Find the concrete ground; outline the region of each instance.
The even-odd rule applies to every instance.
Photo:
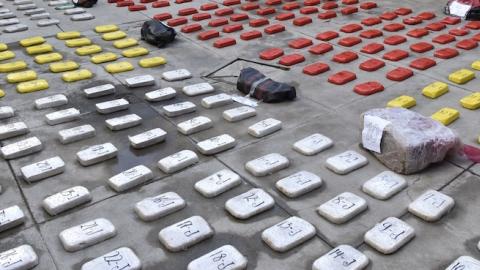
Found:
[[[135,65],[135,70],[111,75],[102,66],[91,63],[88,56],[79,56],[54,35],[62,31],[79,31],[107,51],[121,55],[121,51],[92,30],[97,25],[116,24],[131,37],[140,38],[141,23],[159,13],[170,12],[176,19],[178,10],[189,7],[199,8],[210,1],[200,0],[179,4],[171,1],[169,7],[153,8],[147,3],[148,10],[135,12],[101,1],[89,11],[97,17],[91,21],[71,22],[68,16],[39,0],[33,1],[61,22],[56,26],[40,27],[17,9],[12,1],[2,0],[3,7],[13,11],[21,21],[31,28],[27,31],[13,34],[1,33],[0,38],[16,55],[15,60],[23,60],[43,79],[49,80],[49,90],[20,95],[15,90],[15,85],[7,83],[5,74],[0,74],[0,89],[5,90],[6,96],[0,99],[0,106],[13,106],[17,113],[12,119],[0,120],[0,124],[24,121],[30,129],[29,134],[1,141],[1,146],[35,135],[42,141],[44,148],[41,152],[12,160],[0,160],[0,210],[17,204],[26,214],[25,224],[0,233],[0,252],[25,244],[31,244],[39,258],[38,270],[69,269],[80,270],[83,263],[122,246],[130,247],[140,259],[145,270],[161,269],[174,270],[186,269],[189,262],[225,244],[233,244],[248,260],[248,269],[311,269],[315,260],[340,244],[353,245],[370,259],[369,269],[444,269],[457,258],[464,255],[480,259],[477,243],[480,239],[480,196],[480,165],[457,158],[450,158],[417,174],[405,176],[409,186],[389,200],[380,201],[360,191],[362,184],[387,168],[360,146],[360,113],[372,108],[384,107],[389,100],[401,95],[411,95],[418,103],[412,110],[429,116],[443,107],[456,108],[460,113],[460,118],[450,125],[464,143],[478,146],[480,131],[479,111],[465,109],[458,103],[461,98],[479,90],[479,78],[461,86],[448,81],[448,74],[462,68],[468,68],[478,57],[479,49],[459,50],[460,56],[446,60],[434,57],[433,52],[415,53],[409,49],[410,45],[422,41],[434,44],[435,50],[455,47],[455,43],[442,45],[431,42],[434,37],[467,24],[447,25],[446,29],[418,38],[408,37],[406,32],[443,19],[443,0],[377,0],[378,7],[343,16],[337,8],[338,17],[328,20],[317,19],[317,14],[301,15],[298,9],[293,11],[297,17],[306,16],[313,18],[313,23],[301,27],[293,25],[291,20],[279,22],[274,17],[283,11],[278,5],[276,13],[266,16],[271,24],[282,23],[287,29],[283,32],[247,41],[241,39],[239,34],[256,29],[262,32],[264,27],[252,27],[244,20],[242,31],[229,34],[221,32],[222,27],[210,27],[207,20],[198,22],[205,30],[218,29],[221,37],[234,37],[237,45],[219,49],[213,46],[215,39],[204,41],[197,39],[197,33],[181,33],[181,26],[176,27],[178,34],[174,43],[160,49],[141,41],[141,45],[150,51],[149,56],[162,56],[169,62],[165,65],[148,69],[138,66],[138,58],[121,58]],[[276,80],[293,84],[297,90],[296,101],[274,104],[259,103],[256,117],[233,123],[225,122],[221,112],[240,105],[234,104],[207,110],[199,104],[205,96],[189,97],[180,92],[183,86],[204,81],[211,83],[218,93],[238,94],[235,84],[240,71],[243,67],[254,67]],[[363,26],[364,30],[379,29],[392,22],[401,23],[403,19],[425,11],[436,13],[435,18],[394,33],[383,31],[384,36],[367,40],[348,49],[337,44],[339,38],[332,40],[333,50],[323,55],[311,55],[307,48],[295,50],[286,45],[290,40],[301,37],[310,39],[317,45],[316,34],[329,30],[339,32],[340,37],[357,36],[360,32],[348,34],[339,31],[342,26],[394,10],[399,7],[410,7],[414,13],[372,26]],[[61,74],[50,73],[47,65],[37,65],[19,44],[20,39],[40,35],[67,59],[75,61],[95,74],[92,79],[71,83],[62,82]],[[163,228],[194,215],[203,216],[216,231],[213,237],[181,252],[171,253],[158,241],[158,232]],[[199,155],[200,163],[171,175],[158,170],[157,162],[164,157],[184,149],[196,150],[195,143],[225,133],[229,134],[237,140],[237,147],[213,156]],[[145,119],[140,126],[114,132],[105,127],[105,119],[125,115],[125,111],[106,115],[97,114],[95,103],[115,99],[109,96],[88,100],[81,90],[108,82],[116,86],[115,98],[125,97],[130,103],[129,113],[135,113]],[[398,217],[416,229],[416,237],[393,255],[383,255],[364,242],[363,235],[377,223],[390,216]],[[318,232],[314,238],[285,253],[275,252],[261,240],[263,230],[291,216],[297,216],[313,224]],[[77,252],[66,252],[57,236],[63,230],[99,217],[110,219],[118,231],[115,237]],[[319,216],[315,208],[346,190],[367,200],[368,210],[342,225],[336,225]],[[274,208],[246,220],[235,219],[226,211],[224,205],[227,200],[254,187],[262,188],[276,200]],[[438,222],[426,222],[407,211],[408,204],[428,189],[439,190],[455,199],[455,208]],[[133,211],[136,202],[169,191],[177,192],[188,203],[186,208],[152,222],[143,222]],[[77,185],[88,188],[93,198],[91,202],[52,217],[40,206],[45,197]],[[301,170],[313,172],[323,179],[322,187],[295,199],[290,199],[276,189],[274,182]],[[193,188],[196,182],[226,167],[241,175],[242,184],[214,198],[205,198]],[[20,167],[58,155],[67,163],[65,173],[31,184],[27,183],[20,175]],[[110,177],[139,164],[150,167],[155,177],[145,184],[122,193],[116,192],[106,184]],[[245,162],[273,152],[289,157],[291,163],[288,168],[264,177],[255,177],[245,170]],[[347,150],[355,150],[369,159],[369,165],[346,175],[335,174],[325,167],[325,159]],[[119,150],[117,158],[84,168],[76,161],[76,152],[88,146],[111,141]],[[292,149],[292,143],[314,133],[320,133],[333,139],[334,147],[314,156],[303,156]],[[398,67],[406,67],[417,57],[427,57],[437,60],[437,65],[424,71],[414,70],[414,76],[402,82],[395,82],[386,78],[386,73]],[[157,127],[168,132],[165,142],[140,150],[129,147],[128,136]],[[58,130],[90,123],[98,131],[95,137],[66,145],[61,145],[56,136]],[[266,61],[259,58],[259,52],[272,47],[282,48],[286,54],[296,52],[305,56],[306,61],[291,67],[280,66],[278,60]],[[357,65],[371,58],[381,59],[384,52],[400,49],[410,52],[410,56],[398,62],[386,61],[386,66],[374,72],[361,71]],[[246,133],[249,126],[270,116],[283,122],[282,130],[259,140]],[[177,132],[176,124],[201,114],[213,120],[213,128],[188,136]],[[81,120],[53,126],[46,124],[44,115],[60,109],[74,107],[82,112]],[[69,98],[69,105],[40,111],[34,109],[33,100],[62,92]],[[408,41],[397,46],[385,45],[385,51],[371,55],[361,52],[362,47],[371,42],[383,43],[384,38],[393,35],[404,35]],[[164,116],[162,106],[189,100],[197,105],[197,112],[173,118]],[[172,100],[150,103],[143,98],[146,92],[165,87],[174,87],[179,94]],[[385,91],[369,96],[361,96],[352,91],[354,85],[375,79],[384,85]],[[450,92],[436,99],[423,97],[421,89],[435,81],[449,83]],[[156,85],[132,89],[126,87],[125,78],[151,73],[156,79]],[[168,82],[160,79],[163,72],[184,67],[193,73],[193,78],[177,82]],[[342,69],[357,73],[357,80],[341,86],[328,83],[328,77]],[[331,70],[315,77],[301,73],[304,66],[319,61],[329,64]],[[330,58],[345,50],[355,51],[360,58],[348,64],[335,63]],[[247,13],[251,19],[262,17],[253,10],[244,12],[239,4],[231,6],[235,13]],[[471,30],[466,37],[457,37],[457,41],[473,38],[480,30]]]

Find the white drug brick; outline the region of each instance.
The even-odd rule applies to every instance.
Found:
[[[247,162],[245,166],[247,171],[249,171],[252,175],[257,176],[265,176],[271,174],[288,167],[290,163],[287,158],[277,153],[272,153]]]
[[[44,148],[41,142],[37,137],[32,137],[6,145],[0,148],[0,151],[4,159],[13,159],[21,157],[35,153],[40,151]]]
[[[23,24],[18,24],[16,25],[9,26],[5,28],[4,28],[3,32],[8,33],[13,33],[25,31],[29,29],[27,25]]]
[[[234,197],[228,200],[225,204],[225,209],[233,216],[239,219],[247,219],[253,216],[273,208],[275,202],[273,198],[267,193],[261,189],[255,188],[244,193]]]
[[[256,111],[254,108],[247,106],[242,106],[236,108],[230,109],[223,112],[223,118],[228,121],[231,122],[235,122],[243,120],[251,117],[256,116]]]
[[[241,180],[240,176],[232,171],[227,169],[222,170],[217,172],[195,183],[194,188],[205,197],[210,198],[217,196],[228,190],[229,190],[241,184]]]
[[[19,206],[15,205],[10,207],[3,209],[0,210],[0,232],[13,228],[20,225],[24,223],[26,218],[25,217],[24,213],[20,208]]]
[[[140,270],[142,267],[141,261],[137,256],[130,248],[126,247],[121,247],[97,258],[82,265],[81,270],[110,270],[114,269],[129,270]]]
[[[461,256],[446,268],[445,270],[480,270],[480,261],[469,256]]]
[[[60,240],[65,250],[70,252],[74,252],[86,248],[104,241],[115,236],[116,234],[116,230],[113,224],[108,220],[104,218],[100,218],[84,223],[62,231],[59,235]]]
[[[45,12],[47,11],[43,8],[35,8],[37,9],[32,9],[25,12],[24,11],[24,15],[29,16],[35,15],[36,14],[40,14]]]
[[[60,6],[70,4],[70,2],[65,0],[58,0],[54,1],[49,1],[48,4],[50,6]]]
[[[42,27],[44,27],[58,24],[61,22],[57,19],[43,19],[45,20],[40,20],[37,22],[37,26]]]
[[[53,216],[91,201],[92,197],[88,189],[82,186],[76,186],[57,193],[45,198],[42,203],[43,207],[47,213]]]
[[[0,119],[4,119],[12,117],[16,114],[15,113],[14,109],[10,106],[1,106],[0,109]]]
[[[163,110],[166,116],[170,117],[174,117],[193,112],[197,111],[196,110],[196,106],[193,102],[185,101],[187,102],[182,102],[169,105],[163,107]]]
[[[34,2],[31,0],[16,0],[12,2],[14,3],[12,4],[17,5],[31,4]]]
[[[22,167],[20,170],[23,177],[27,182],[34,182],[63,173],[65,169],[65,162],[58,156],[56,156],[51,158],[44,160]]]
[[[308,222],[298,217],[293,216],[267,229],[262,232],[262,240],[269,246],[274,250],[278,252],[285,252],[305,242],[315,236],[316,232],[315,227]]]
[[[196,133],[210,128],[213,126],[213,122],[210,118],[203,116],[199,116],[185,121],[178,124],[177,125],[177,130],[183,134],[188,135]]]
[[[5,13],[0,13],[0,19],[9,19],[14,18],[17,16],[12,12],[7,12]],[[15,27],[21,24],[15,24],[17,25],[8,26],[11,27]],[[5,28],[4,32],[7,32],[8,34],[7,29],[9,27]]]
[[[111,84],[103,84],[105,85],[101,85],[93,87],[88,88],[83,90],[83,91],[87,98],[95,98],[108,95],[114,94],[115,90],[115,87]]]
[[[152,179],[153,179],[153,174],[151,170],[147,167],[143,165],[139,165],[132,168],[122,172],[108,179],[107,181],[111,188],[118,192],[121,192],[142,184]]]
[[[139,75],[141,76],[130,77],[132,78],[127,78],[125,81],[128,87],[133,88],[147,86],[154,85],[155,83],[155,79],[153,76],[149,75]]]
[[[333,141],[329,138],[321,134],[317,133],[316,133],[294,143],[293,148],[296,151],[304,155],[310,156],[313,155],[317,154],[333,146]]]
[[[213,155],[227,150],[233,148],[236,144],[236,140],[231,136],[227,134],[221,134],[223,135],[216,136],[203,141],[198,142],[196,146],[197,148],[202,154],[207,155]]]
[[[116,157],[118,150],[113,144],[109,143],[103,143],[105,144],[94,145],[82,150],[77,153],[77,159],[81,165],[85,166],[89,166],[109,159]]]
[[[356,249],[348,245],[340,245],[324,255],[315,261],[313,265],[313,270],[363,270],[369,263],[369,258]]]
[[[21,11],[33,9],[37,8],[38,7],[34,4],[32,3],[30,4],[18,5],[17,8],[18,11]]]
[[[78,120],[80,117],[80,111],[74,108],[68,108],[70,109],[66,109],[47,114],[46,117],[46,122],[50,125],[55,125],[72,121]]]
[[[322,179],[318,176],[310,172],[306,171],[301,171],[282,179],[276,182],[276,188],[282,192],[285,196],[292,198],[296,198],[313,190],[319,188],[322,184]]]
[[[205,219],[199,216],[193,216],[163,229],[159,233],[159,240],[169,251],[176,252],[188,249],[190,247],[200,242],[213,236],[214,232],[213,230]]]
[[[107,114],[119,111],[128,109],[129,105],[129,103],[126,99],[122,98],[118,99],[95,104],[97,112],[101,113],[102,114]]]
[[[18,24],[20,23],[19,19],[13,18],[9,19],[4,19],[0,20],[0,26],[7,26],[11,25]]]
[[[24,122],[17,122],[13,123],[7,124],[0,126],[0,140],[2,140],[22,135],[26,134],[30,131],[29,130],[27,126]]]
[[[33,268],[38,265],[39,262],[38,257],[33,248],[29,245],[24,245],[17,247],[0,253],[0,265],[2,270],[28,270]]]
[[[73,9],[69,9],[65,10],[64,14],[66,15],[70,15],[81,14],[86,12],[86,10],[82,8],[71,8]]]
[[[142,120],[143,119],[139,116],[135,114],[130,114],[122,116],[113,118],[105,120],[105,122],[107,126],[110,130],[115,131],[121,130],[136,126],[141,124]]]
[[[167,81],[175,81],[187,79],[192,77],[192,75],[188,70],[184,69],[180,69],[176,70],[164,72],[162,75],[162,78]]]
[[[147,101],[154,102],[172,99],[173,98],[176,96],[176,90],[171,87],[166,87],[168,88],[164,88],[152,91],[145,93],[145,98]]]
[[[131,145],[133,148],[138,149],[144,148],[164,141],[166,137],[167,133],[163,130],[160,128],[156,128],[141,133],[133,136],[128,137]]]
[[[230,270],[241,270],[246,269],[248,263],[247,258],[240,253],[236,248],[230,245],[224,245],[190,262],[187,267],[187,270],[217,270],[221,269]]]
[[[433,190],[428,190],[419,197],[416,200],[409,204],[408,211],[418,217],[426,221],[431,222],[437,221],[454,207],[454,200],[450,197],[440,192]]]
[[[323,204],[317,208],[318,213],[325,218],[333,223],[337,224],[341,224],[346,222],[367,209],[367,205],[366,201],[362,198],[352,193],[348,192],[344,192]]]
[[[182,88],[183,93],[187,95],[188,96],[195,96],[210,93],[215,91],[214,87],[208,83],[204,82],[205,83],[200,83],[186,86]]]
[[[144,199],[136,204],[134,209],[137,214],[142,220],[147,221],[151,221],[156,220],[160,218],[183,209],[187,205],[184,199],[180,197],[177,193],[173,192],[167,192],[154,197],[149,197]]]
[[[67,144],[83,140],[85,139],[94,137],[96,134],[94,127],[88,124],[87,125],[83,125],[67,129],[61,130],[58,133],[59,139],[62,144]]]
[[[206,97],[201,100],[201,105],[206,108],[209,109],[215,108],[227,105],[232,103],[233,101],[230,95],[223,93],[215,95]]]
[[[335,172],[335,173],[343,175],[362,167],[368,164],[368,159],[361,155],[355,151],[350,150],[343,153],[331,157],[326,160],[326,164],[327,168]]]
[[[20,5],[31,4],[34,2],[31,0],[17,0],[13,1],[14,6],[15,5]]]
[[[413,228],[409,225],[403,221],[395,217],[389,217],[381,222],[377,224],[371,229],[365,233],[364,237],[364,241],[369,245],[378,251],[384,254],[392,254],[400,248],[411,240],[415,236],[415,232]]]
[[[386,200],[390,198],[402,190],[407,187],[407,183],[403,177],[393,172],[389,171],[384,171],[366,182],[362,185],[362,190],[369,195],[377,199]]]
[[[50,18],[50,13],[42,13],[38,14],[35,14],[30,17],[30,20],[39,20],[46,19]]]
[[[73,21],[83,21],[95,19],[95,16],[93,14],[89,13],[84,13],[82,14],[78,14],[71,16],[70,20],[71,19]]]
[[[35,100],[35,105],[36,109],[41,109],[52,108],[68,104],[68,100],[66,96],[62,94],[57,94],[50,96],[46,97]]]
[[[253,125],[248,128],[248,133],[253,136],[257,138],[260,138],[266,136],[275,132],[281,129],[282,127],[282,122],[278,120],[272,118],[268,118],[268,119],[263,120]]]
[[[158,167],[165,173],[173,173],[183,169],[192,165],[199,161],[198,157],[196,153],[190,150],[183,150],[181,151],[166,157],[162,159],[158,162]]]

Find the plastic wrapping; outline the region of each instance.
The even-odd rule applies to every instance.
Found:
[[[170,43],[174,41],[176,35],[176,31],[172,28],[165,25],[162,22],[154,20],[150,20],[143,23],[141,30],[141,38],[147,42],[158,47],[163,47]]]
[[[432,119],[407,109],[399,108],[382,108],[369,110],[362,115],[363,134],[368,127],[368,123],[365,122],[366,116],[371,116],[380,118],[389,122],[380,133],[380,138],[373,138],[380,140],[380,152],[375,152],[365,146],[367,144],[362,134],[362,141],[364,147],[370,151],[379,160],[386,166],[397,173],[406,174],[411,174],[420,171],[433,163],[443,161],[449,152],[457,152],[461,145],[460,140],[454,132],[440,123]]]
[[[444,13],[451,16],[457,16],[469,20],[476,21],[480,20],[480,0],[471,0],[467,1],[463,0],[449,0],[445,6]]]
[[[267,103],[271,103],[280,102],[288,100],[292,100],[296,98],[296,88],[288,84],[277,82],[267,77],[256,69],[250,67],[248,68],[242,69],[239,77],[237,83],[237,89],[245,94],[247,94],[252,97]]]

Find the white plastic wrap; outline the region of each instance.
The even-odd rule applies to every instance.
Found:
[[[458,149],[461,144],[459,139],[453,131],[440,123],[432,119],[415,112],[401,108],[381,108],[367,111],[362,116],[362,142],[365,148],[369,150],[374,155],[386,166],[390,169],[398,173],[405,174],[410,174],[418,172],[433,163],[439,162],[443,160],[449,151]],[[375,132],[375,124],[367,123],[373,119],[386,125],[379,125],[383,130]],[[380,144],[380,151],[375,151],[374,147],[366,145],[376,141]]]

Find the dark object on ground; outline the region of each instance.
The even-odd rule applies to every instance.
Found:
[[[445,7],[445,14],[455,16],[462,17],[466,19],[467,20],[480,20],[480,0],[449,0]]]
[[[176,31],[172,28],[165,25],[161,22],[156,20],[150,20],[143,23],[141,31],[141,38],[151,44],[159,47],[163,47],[174,40],[176,35]]]
[[[277,82],[267,77],[263,74],[257,70],[249,67],[249,68],[242,69],[239,77],[237,83],[237,89],[245,94],[249,94],[250,96],[267,103],[273,103],[280,102],[288,100],[294,100],[296,97],[296,88],[288,84]]]
[[[78,7],[90,8],[97,3],[97,0],[72,0],[73,4]]]

